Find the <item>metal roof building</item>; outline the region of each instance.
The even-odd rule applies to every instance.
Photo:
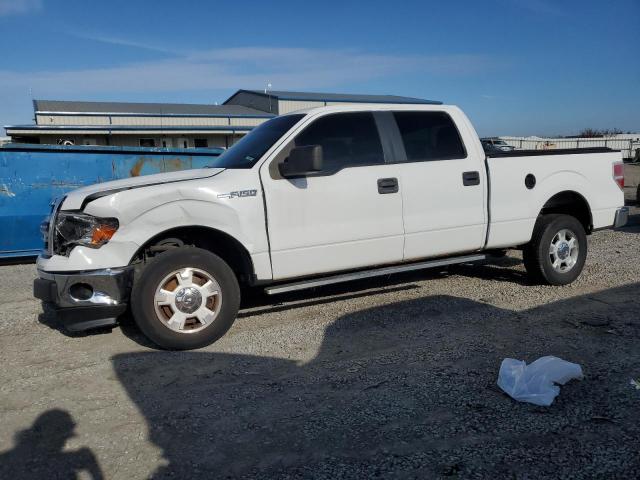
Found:
[[[195,148],[228,147],[253,128],[274,116],[305,108],[339,104],[370,103],[425,104],[438,104],[442,102],[400,96],[278,91],[239,90],[221,105],[152,103],[69,101],[51,100],[33,100],[35,124],[9,126],[5,127],[13,142],[51,144],[134,146],[172,148]]]
[[[367,103],[420,104],[441,104],[442,102],[409,97],[390,95],[373,95],[305,92],[284,91],[239,90],[225,101],[223,105],[242,105],[273,114],[280,115],[301,109],[340,104]]]
[[[53,144],[140,146],[169,148],[210,147],[227,147],[245,133],[275,115],[240,105],[211,105],[109,102],[92,102],[33,100],[35,125],[5,126],[8,135],[16,142]]]

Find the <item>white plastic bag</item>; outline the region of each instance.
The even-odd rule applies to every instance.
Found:
[[[515,400],[543,406],[550,406],[560,390],[556,384],[563,385],[570,380],[584,378],[580,365],[563,360],[553,356],[544,356],[527,366],[526,362],[508,358],[504,359],[501,365],[497,382],[499,387]]]

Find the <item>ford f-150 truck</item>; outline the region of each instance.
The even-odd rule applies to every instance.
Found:
[[[597,229],[624,225],[628,214],[623,197],[623,166],[620,152],[604,149],[519,151],[485,154],[475,130],[463,112],[453,105],[375,105],[324,106],[280,116],[260,125],[206,168],[103,183],[75,190],[57,202],[43,228],[46,248],[37,261],[38,277],[34,284],[34,296],[57,305],[59,316],[71,331],[113,324],[129,307],[140,330],[159,346],[171,349],[199,348],[215,341],[230,328],[238,313],[242,288],[260,286],[271,294],[402,271],[478,261],[509,248],[522,248],[525,268],[533,281],[562,286],[578,278],[587,255],[587,235]]]

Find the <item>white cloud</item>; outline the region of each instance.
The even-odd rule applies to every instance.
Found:
[[[42,0],[0,0],[0,16],[19,15],[40,11],[42,8]]]
[[[75,32],[73,31],[65,30],[62,34],[71,36],[80,39],[93,41],[121,47],[129,47],[161,53],[173,56],[178,56],[185,55],[188,53],[177,49],[160,46],[142,41],[134,40],[126,38],[109,35],[102,35],[94,33],[90,34],[86,34],[80,31]]]
[[[365,82],[371,79],[417,73],[428,75],[465,76],[487,68],[494,63],[490,58],[478,55],[397,55],[369,53],[356,50],[331,50],[296,48],[276,48],[246,47],[198,51],[163,60],[141,62],[104,68],[26,72],[0,70],[0,83],[4,90],[31,87],[38,95],[61,96],[108,94],[124,92],[171,92],[239,88],[262,88],[269,80],[275,89],[320,89]]]

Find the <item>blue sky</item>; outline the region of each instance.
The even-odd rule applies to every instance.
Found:
[[[409,95],[457,104],[467,112],[481,135],[573,134],[586,127],[640,131],[640,1],[544,0],[353,1],[252,1],[234,2],[150,1],[0,0],[0,125],[31,123],[32,117],[31,98],[198,103],[221,102],[238,88],[263,88],[269,81],[274,89]]]

